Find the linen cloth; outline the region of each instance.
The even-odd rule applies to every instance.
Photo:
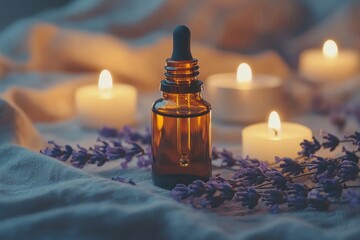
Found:
[[[178,23],[188,23],[194,31],[193,54],[198,58],[206,88],[206,76],[219,72],[234,71],[241,60],[249,62],[255,71],[277,75],[285,81],[290,95],[298,109],[287,117],[293,120],[310,126],[315,134],[321,129],[339,134],[329,122],[328,118],[308,113],[309,103],[302,103],[312,96],[311,88],[296,80],[292,70],[275,51],[268,51],[249,56],[218,49],[225,48],[234,50],[228,35],[216,42],[216,37],[225,27],[235,28],[237,24],[226,17],[215,33],[207,28],[205,23],[200,24],[196,14],[183,15],[194,7],[210,17],[220,16],[220,12],[213,10],[220,7],[228,9],[236,5],[235,1],[199,1],[195,7],[187,1],[77,1],[61,9],[45,13],[35,18],[19,21],[0,34],[0,50],[3,55],[0,59],[0,89],[1,93],[0,108],[0,239],[99,239],[110,238],[135,239],[360,239],[360,222],[359,209],[353,209],[346,206],[334,207],[327,212],[305,211],[287,211],[272,215],[264,209],[247,210],[232,202],[214,210],[195,210],[171,199],[169,192],[151,185],[151,171],[134,168],[121,169],[117,160],[100,167],[88,166],[81,170],[40,154],[39,150],[46,146],[46,140],[54,140],[61,144],[80,144],[87,147],[96,141],[96,132],[81,128],[75,116],[74,103],[74,93],[79,86],[96,82],[99,70],[106,68],[111,71],[116,81],[133,84],[139,88],[139,102],[136,128],[140,129],[149,125],[151,102],[160,96],[156,89],[162,77],[164,61],[171,53],[171,29]],[[214,121],[213,140],[215,145],[231,149],[240,154],[242,126],[225,124]],[[360,99],[358,76],[343,86],[329,87],[322,92],[336,103],[358,104]],[[354,4],[346,6],[328,20],[332,24],[347,21],[350,16],[346,13],[358,5]],[[302,47],[316,40],[306,33],[299,38],[292,39],[285,47]],[[340,35],[352,39],[351,46],[359,47],[357,32],[341,29]],[[119,183],[109,180],[112,175],[133,178],[137,186]],[[350,133],[360,127],[353,119],[342,133]],[[215,167],[214,172],[230,177],[230,172]],[[289,1],[288,9],[295,11],[296,1]],[[325,21],[316,32],[327,32]],[[273,10],[271,13],[286,19],[287,15]],[[256,39],[257,34],[246,33],[249,39]],[[249,42],[244,41],[242,46],[249,46]]]

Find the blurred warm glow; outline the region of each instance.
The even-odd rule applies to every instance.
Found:
[[[338,48],[336,42],[330,39],[326,41],[323,46],[323,53],[326,57],[333,58],[337,56],[338,52]]]
[[[278,133],[281,129],[281,123],[280,118],[277,112],[276,111],[272,111],[270,114],[268,122],[268,126],[269,130],[270,130],[274,131],[277,136]]]
[[[106,69],[101,71],[99,78],[98,86],[99,90],[107,90],[112,89],[113,85],[112,77],[110,72]]]
[[[252,71],[250,66],[246,63],[242,63],[238,66],[237,73],[237,82],[240,83],[250,83],[252,80]]]

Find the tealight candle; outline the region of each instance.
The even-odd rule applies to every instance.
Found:
[[[273,109],[277,109],[281,108],[284,99],[283,94],[283,84],[280,78],[271,75],[257,74],[253,76],[251,68],[247,63],[241,63],[238,68],[237,73],[222,73],[213,75],[208,77],[206,84],[210,100],[212,104],[213,114],[214,118],[226,122],[255,122],[265,118],[265,114]]]
[[[273,110],[270,115],[268,123],[260,123],[248,126],[242,130],[242,136],[243,152],[242,150],[243,158],[247,156],[272,163],[275,163],[275,156],[284,157],[296,157],[298,152],[301,150],[300,144],[304,139],[311,140],[312,138],[312,131],[307,127],[299,124],[286,122],[281,123],[278,113]]]
[[[358,54],[355,50],[349,49],[340,49],[339,51],[336,42],[330,39],[323,44],[323,49],[310,49],[306,50],[300,54],[299,63],[299,71],[301,75],[310,80],[314,82],[334,81],[338,81],[345,80],[351,77],[356,74],[359,70],[359,59]]]
[[[103,70],[100,74],[98,85],[88,85],[80,88],[76,91],[75,98],[75,105],[78,117],[83,126],[93,128],[99,128],[105,126],[117,128],[121,128],[125,125],[130,125],[134,123],[135,119],[137,100],[137,91],[135,87],[127,84],[113,84],[111,75],[108,70]]]

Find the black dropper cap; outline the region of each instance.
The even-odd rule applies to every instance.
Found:
[[[191,33],[188,27],[187,27],[183,25],[179,25],[174,29],[173,34],[173,50],[171,58],[171,60],[178,61],[188,60],[192,60],[193,58],[191,53],[190,44],[190,39]]]

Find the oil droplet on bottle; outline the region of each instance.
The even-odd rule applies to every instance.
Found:
[[[188,166],[190,162],[187,155],[182,155],[179,161],[180,166],[182,167],[186,167]]]

